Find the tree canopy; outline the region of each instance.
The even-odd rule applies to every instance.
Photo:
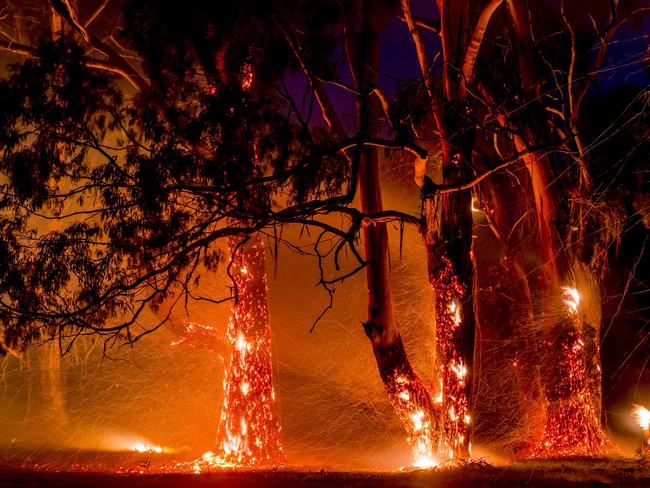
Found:
[[[585,14],[556,1],[547,9],[522,2],[464,2],[446,18],[432,6],[428,18],[411,13],[410,2],[370,2],[377,31],[402,28],[413,45],[413,68],[406,81],[385,81],[356,90],[347,63],[359,58],[365,30],[353,26],[360,4],[330,0],[300,1],[192,3],[182,9],[172,2],[153,0],[145,2],[107,2],[77,6],[72,2],[29,2],[19,7],[8,4],[9,11],[29,10],[39,21],[27,25],[17,19],[3,26],[2,48],[25,58],[10,65],[0,84],[1,208],[0,310],[5,348],[14,348],[46,334],[70,337],[85,333],[124,334],[132,340],[160,324],[144,326],[137,319],[145,307],[192,298],[218,300],[191,294],[202,269],[212,270],[228,261],[217,240],[286,224],[307,225],[336,240],[324,251],[316,244],[315,254],[337,258],[344,248],[356,256],[360,269],[367,263],[357,248],[359,231],[369,223],[394,219],[423,227],[425,219],[389,208],[373,215],[355,207],[361,147],[380,147],[413,167],[425,197],[457,192],[513,170],[526,155],[547,154],[552,174],[564,185],[559,194],[577,196],[563,203],[557,223],[570,230],[575,228],[569,206],[581,199],[601,201],[616,188],[602,185],[610,172],[599,174],[600,142],[619,132],[610,125],[633,119],[648,99],[645,91],[631,87],[628,105],[593,133],[585,121],[609,86],[608,74],[630,73],[644,62],[642,54],[618,64],[609,53],[615,34],[631,44],[646,9],[632,2],[595,2]],[[461,178],[453,182],[440,179],[439,141],[451,142],[471,156]],[[374,99],[380,108],[373,112],[378,133],[369,137],[343,104]],[[540,59],[533,71],[524,64],[530,55]],[[466,38],[466,49],[457,47],[454,32]],[[634,133],[630,151],[636,155],[641,143]],[[332,224],[331,214],[342,215],[344,225]],[[446,132],[433,120],[445,118]],[[600,232],[602,222],[593,222],[594,232]],[[530,222],[516,232],[535,227]]]

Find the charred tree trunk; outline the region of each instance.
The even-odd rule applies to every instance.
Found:
[[[575,219],[566,208],[560,208],[567,203],[560,191],[560,178],[553,174],[551,158],[542,153],[528,153],[523,159],[530,178],[535,204],[541,268],[537,282],[541,293],[538,314],[543,330],[543,350],[542,375],[547,413],[544,439],[531,454],[538,456],[581,455],[595,454],[607,449],[608,443],[601,427],[600,307],[599,284],[580,255],[581,244],[570,243],[571,227],[577,225],[581,233],[583,223]],[[540,83],[547,75],[540,72],[541,63],[533,41],[528,6],[524,0],[509,0],[507,4],[512,27],[511,31],[522,85],[522,102],[530,104],[526,115],[510,121],[510,125],[521,131],[514,138],[515,149],[520,152],[526,150],[527,145],[545,143],[551,140],[553,128],[549,130],[548,113],[539,98]],[[572,85],[570,77],[567,85],[569,103],[566,132],[576,134],[574,116],[579,108],[573,106]],[[579,160],[583,189],[590,187],[584,163]],[[578,151],[582,155],[577,135]]]
[[[255,234],[247,241],[231,240],[229,244],[232,258],[229,272],[233,280],[235,294],[226,336],[231,348],[230,358],[226,367],[224,382],[224,398],[217,441],[219,462],[236,465],[276,465],[284,461],[280,439],[280,428],[274,409],[275,395],[273,385],[270,324],[267,300],[267,289],[264,246],[260,234]]]
[[[475,331],[472,242],[472,195],[470,190],[465,190],[437,193],[434,184],[423,187],[424,232],[430,282],[436,294],[436,320],[437,360],[442,379],[442,419],[438,445],[440,455],[449,459],[469,457],[470,447],[475,341]],[[443,97],[436,96],[425,45],[415,27],[409,0],[403,0],[402,9],[416,48],[422,76],[430,99],[432,118],[435,122],[442,149],[442,184],[453,186],[467,181],[474,174],[472,161],[475,139],[475,125],[468,120],[469,107],[467,86],[473,81],[476,61],[491,18],[502,2],[498,0],[479,2],[467,0],[442,0],[437,2],[440,13],[440,36],[444,61],[442,68]]]
[[[280,426],[275,413],[271,345],[271,335],[267,295],[267,283],[265,249],[261,234],[255,233],[243,239],[231,238],[228,243],[231,261],[227,270],[233,285],[234,300],[226,336],[231,348],[231,354],[224,376],[224,397],[217,442],[219,451],[219,462],[237,465],[260,466],[278,465],[285,461],[281,445]],[[247,162],[251,175],[260,170],[248,121],[248,94],[253,89],[254,77],[253,67],[247,62],[241,66],[237,79],[243,95],[237,110],[233,105],[231,123],[227,137],[241,138],[249,144]],[[244,192],[233,196],[243,210],[258,210],[266,205],[269,197],[265,194],[251,195]]]

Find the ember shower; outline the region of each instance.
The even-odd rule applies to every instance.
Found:
[[[68,449],[100,453],[146,453],[166,468],[199,472],[210,469],[271,467],[287,463],[382,467],[454,465],[480,452],[514,459],[606,455],[629,449],[641,424],[644,451],[647,433],[639,413],[648,402],[647,263],[648,210],[647,185],[647,55],[643,32],[650,22],[647,8],[602,0],[585,7],[558,0],[539,5],[523,0],[279,1],[197,3],[182,9],[162,0],[67,3],[34,0],[1,6],[0,47],[5,54],[0,92],[0,185],[0,346],[3,353],[6,452],[39,452],[51,461]]]

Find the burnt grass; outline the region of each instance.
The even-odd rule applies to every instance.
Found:
[[[413,470],[386,472],[361,471],[353,472],[323,469],[287,468],[264,471],[236,471],[230,470],[206,472],[199,474],[167,473],[148,468],[142,469],[143,474],[115,474],[106,472],[66,471],[51,466],[44,469],[24,466],[19,468],[6,464],[0,467],[0,488],[14,488],[51,487],[55,488],[108,487],[141,488],[158,487],[162,488],[237,487],[423,487],[487,487],[502,486],[511,487],[620,486],[650,487],[650,459],[610,458],[582,458],[515,462],[506,466],[493,466],[481,460],[469,462],[454,468],[440,468],[433,470]]]

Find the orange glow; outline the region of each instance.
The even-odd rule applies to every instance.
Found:
[[[575,287],[564,286],[562,290],[562,300],[566,306],[568,317],[573,323],[573,328],[567,331],[555,330],[546,341],[546,349],[557,353],[557,362],[554,371],[547,373],[553,375],[555,379],[552,388],[547,391],[546,405],[547,415],[543,445],[539,446],[532,457],[591,455],[606,452],[610,445],[600,427],[600,418],[590,389],[588,367],[581,323],[577,312],[580,302],[580,295]]]
[[[135,442],[131,447],[131,451],[142,453],[155,453],[159,454],[165,452],[163,448],[157,445],[150,445],[146,443],[142,442]]]
[[[579,293],[575,287],[566,286],[562,287],[563,297],[563,301],[566,305],[570,314],[576,314],[580,303],[580,297]]]

